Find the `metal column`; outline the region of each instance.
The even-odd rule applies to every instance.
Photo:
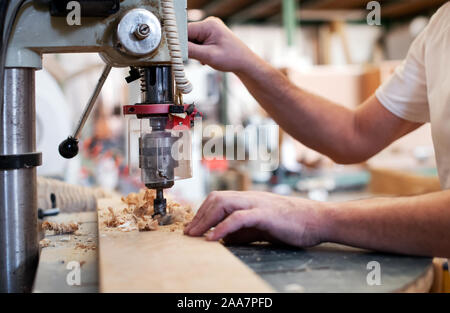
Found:
[[[38,255],[37,214],[37,190],[36,167],[7,170],[0,170],[0,292],[25,292],[30,291],[34,276]],[[5,72],[4,91],[4,107],[0,135],[0,155],[12,155],[32,153],[36,150],[35,121],[35,73],[33,68],[7,68]]]
[[[295,34],[297,23],[297,0],[283,0],[282,5],[282,12],[283,24],[286,34],[287,42],[287,46],[290,47],[294,46],[295,42]]]

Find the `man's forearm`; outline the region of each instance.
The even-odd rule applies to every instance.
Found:
[[[398,253],[431,256],[450,257],[450,241],[449,237],[450,225],[450,191],[443,191],[420,196],[396,198],[379,198],[339,203],[325,203],[320,220],[323,241],[334,242],[376,250]]]
[[[220,71],[234,72],[242,81],[254,97],[282,128],[295,138],[311,148],[328,156],[338,163],[359,163],[369,158],[403,135],[420,126],[420,124],[407,121],[396,116],[382,106],[374,95],[353,111],[303,90],[294,85],[285,76],[255,54],[225,26],[223,22],[216,18],[210,17],[201,22],[190,23],[188,28],[189,34],[189,56]]]
[[[342,106],[338,105],[318,96],[302,90],[289,81],[287,77],[264,61],[256,57],[244,69],[236,74],[254,97],[277,123],[292,136],[307,146],[330,157],[338,162],[345,158],[349,160],[352,156],[352,149],[359,144],[354,135],[354,112]],[[363,148],[360,144],[357,148]]]

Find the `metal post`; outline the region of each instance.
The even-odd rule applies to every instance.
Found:
[[[38,256],[37,213],[37,180],[35,167],[7,170],[0,170],[0,292],[25,292],[30,291],[34,277]],[[5,72],[4,91],[4,113],[1,118],[0,145],[0,155],[12,155],[32,153],[36,150],[35,127],[35,73],[33,68],[7,68]]]
[[[296,0],[283,0],[282,5],[282,11],[283,23],[286,34],[287,40],[287,45],[288,47],[292,47],[295,43],[295,32],[297,24],[297,4]]]

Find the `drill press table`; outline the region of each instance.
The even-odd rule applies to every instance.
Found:
[[[270,245],[256,244],[252,245],[229,247],[229,250],[267,282],[275,291],[282,292],[379,292],[410,291],[425,292],[429,290],[433,280],[432,258],[415,257],[376,253],[334,244],[325,244],[309,249],[299,249],[284,247],[274,247]],[[95,212],[88,213],[62,214],[52,219],[59,222],[76,221],[81,222],[79,236],[71,235],[47,236],[52,245],[42,249],[33,290],[35,292],[98,292],[98,254],[97,250],[77,248],[77,245],[97,244],[97,216]],[[69,272],[68,265],[72,260],[81,263],[81,286],[70,286],[66,281]],[[367,276],[372,269],[367,269],[367,264],[372,261],[380,263],[381,277],[381,286],[368,286],[367,281]]]

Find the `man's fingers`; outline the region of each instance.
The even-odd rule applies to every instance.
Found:
[[[211,46],[206,46],[200,45],[190,42],[188,42],[188,46],[189,58],[195,59],[204,64],[209,62],[207,61],[210,60],[211,56]]]
[[[193,42],[202,44],[206,41],[214,41],[218,38],[215,37],[222,32],[227,29],[224,23],[219,19],[215,17],[209,17],[204,20],[199,22],[192,22],[188,24],[188,39]]]
[[[203,234],[222,220],[228,215],[232,213],[236,209],[240,207],[235,205],[236,197],[234,197],[228,192],[212,192],[205,201],[202,205],[192,223],[187,227],[189,227],[185,233],[189,235],[195,236],[199,236]]]
[[[189,41],[191,41],[201,43],[205,41],[211,34],[211,28],[206,26],[208,26],[206,21],[201,21],[199,22],[192,22],[188,24],[188,37]]]
[[[185,234],[189,234],[187,233],[200,221],[209,210],[209,209],[216,200],[217,196],[217,192],[211,192],[207,197],[203,203],[202,203],[193,219],[186,227],[184,231]]]
[[[203,217],[204,216],[211,205],[211,201],[208,196],[207,198],[202,204],[191,222],[185,227],[184,232],[185,234],[189,234],[190,231]]]
[[[193,236],[198,236],[202,235],[212,227],[216,226],[219,222],[225,218],[233,209],[229,202],[229,198],[213,194],[209,201],[209,205],[204,207],[204,213],[196,221],[188,231],[187,234]]]
[[[236,211],[231,214],[226,219],[216,226],[214,230],[207,235],[207,239],[210,240],[215,241],[225,237],[230,234],[234,233],[241,229],[246,228],[250,228],[255,227],[259,224],[261,219],[259,210],[253,209],[251,210],[244,210]]]

